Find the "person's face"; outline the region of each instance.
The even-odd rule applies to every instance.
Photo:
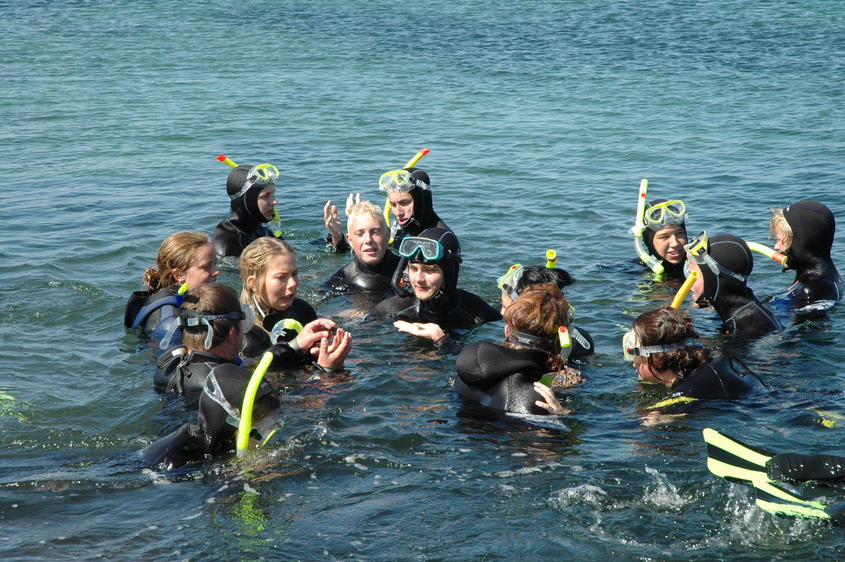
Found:
[[[191,266],[184,272],[179,272],[174,276],[179,284],[187,283],[189,290],[214,281],[218,278],[219,272],[216,266],[216,255],[213,246],[209,245],[202,245],[196,252]]]
[[[656,252],[660,258],[670,263],[675,264],[682,263],[685,258],[685,252],[683,247],[687,242],[687,237],[682,227],[678,225],[667,225],[656,232],[653,239],[652,244]]]
[[[433,264],[410,263],[408,269],[410,282],[416,297],[421,301],[426,301],[432,298],[444,286],[444,273],[440,266]]]
[[[639,382],[665,384],[661,379],[659,379],[648,365],[646,359],[638,356],[634,360],[633,365],[637,373]]]
[[[268,221],[272,220],[274,215],[274,208],[277,202],[275,196],[275,184],[271,184],[264,187],[258,195],[257,202],[259,210],[263,217]]]
[[[704,287],[704,279],[699,265],[694,260],[689,260],[688,265],[690,272],[697,272],[698,276],[691,288],[691,291],[693,306],[700,307],[698,300],[703,293]]]
[[[365,215],[355,215],[349,220],[347,239],[355,255],[365,264],[372,265],[379,263],[385,254],[387,247],[385,242],[387,234],[382,227],[381,221],[373,217]]]
[[[284,311],[292,305],[298,286],[298,274],[296,258],[291,255],[277,255],[270,260],[264,279],[264,295],[259,295],[259,299],[263,300],[266,305],[278,311]],[[252,289],[255,290],[254,283]]]
[[[500,311],[503,316],[505,310],[512,304],[513,300],[507,292],[502,291],[501,296],[501,307]]]
[[[409,192],[393,191],[388,193],[388,198],[391,204],[392,211],[396,217],[400,226],[403,226],[412,218],[414,210],[413,196]]]
[[[784,241],[786,239],[786,235],[781,227],[775,227],[774,231],[775,235],[775,240],[774,249],[779,252],[783,253],[787,251],[789,247]]]

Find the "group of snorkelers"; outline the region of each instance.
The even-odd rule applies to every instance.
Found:
[[[225,183],[232,214],[217,225],[213,238],[198,232],[178,232],[166,238],[159,249],[156,267],[145,272],[146,290],[133,293],[126,308],[125,326],[138,329],[161,349],[154,377],[155,388],[198,403],[198,417],[141,452],[150,466],[169,468],[235,451],[236,442],[261,442],[279,426],[279,395],[268,381],[249,385],[253,372],[241,364],[244,359],[258,359],[275,370],[306,369],[329,371],[342,369],[352,346],[352,335],[331,319],[320,317],[310,304],[296,295],[299,284],[296,251],[283,239],[274,197],[279,172],[272,164],[238,165],[221,156],[232,168]],[[457,235],[435,212],[429,174],[416,166],[424,150],[402,168],[382,174],[377,185],[388,194],[384,209],[351,193],[345,203],[346,234],[337,207],[329,200],[324,207],[327,247],[336,252],[351,252],[351,261],[322,284],[325,291],[361,295],[367,321],[391,320],[396,330],[427,341],[443,353],[456,353],[455,391],[466,401],[513,414],[548,415],[567,413],[553,391],[580,383],[578,364],[595,351],[591,334],[573,323],[574,311],[563,291],[575,281],[550,252],[546,265],[513,265],[498,281],[502,305],[497,308],[458,286],[462,253]],[[668,281],[687,279],[673,305],[660,306],[638,316],[623,340],[624,355],[632,361],[640,381],[663,384],[670,394],[653,409],[667,411],[699,400],[740,398],[754,386],[749,375],[738,370],[731,359],[699,345],[691,316],[679,306],[685,292],[691,290],[694,306],[711,306],[723,320],[723,332],[746,340],[783,329],[780,322],[747,284],[753,265],[752,251],[762,251],[797,274],[784,296],[799,308],[838,301],[843,284],[830,255],[836,221],[827,206],[804,200],[774,212],[771,222],[774,251],[731,235],[702,233],[689,241],[685,205],[679,200],[647,202],[643,186],[633,232],[639,261]],[[504,341],[460,344],[462,330],[504,319]],[[241,292],[218,282],[217,259],[239,260]]]

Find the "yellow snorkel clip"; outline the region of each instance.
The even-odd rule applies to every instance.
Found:
[[[648,253],[644,246],[643,237],[643,233],[646,227],[644,220],[647,194],[648,184],[648,180],[643,178],[640,184],[636,214],[635,223],[631,230],[634,240],[635,249],[639,258],[658,276],[662,276],[664,270],[663,266],[657,258]]]
[[[787,264],[788,257],[786,255],[759,243],[746,241],[746,243],[750,250],[761,254],[777,262],[785,267]]]
[[[554,249],[550,249],[545,252],[546,259],[546,263],[545,267],[551,269],[556,268],[557,257],[557,253]]]
[[[413,167],[425,156],[430,153],[430,149],[426,148],[423,148],[416,153],[402,168],[405,169]],[[388,194],[384,207],[384,212],[385,222],[390,226],[390,215],[391,205]],[[391,237],[388,244],[393,244],[393,238]]]
[[[267,223],[268,226],[275,238],[282,238],[281,219],[276,206],[274,206],[273,215],[273,219]],[[223,154],[221,154],[216,157],[218,161],[219,161],[227,165],[231,168],[238,168],[237,164]]]
[[[244,400],[242,405],[236,445],[236,453],[237,457],[243,457],[246,453],[248,449],[250,433],[252,429],[252,416],[255,398],[263,378],[273,360],[273,354],[268,351],[263,354],[250,379],[244,395]]]

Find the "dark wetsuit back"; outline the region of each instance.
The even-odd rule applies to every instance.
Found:
[[[410,322],[435,323],[444,328],[469,329],[478,324],[502,319],[500,313],[476,295],[462,289],[456,289],[448,300],[442,293],[428,301],[422,302],[414,296],[408,297],[395,296],[387,299],[378,304],[370,313],[369,318],[389,317],[395,320],[402,320]]]
[[[527,349],[514,349],[487,342],[474,342],[464,347],[458,356],[456,364],[457,375],[454,382],[455,389],[464,398],[488,407],[510,412],[540,415],[548,415],[548,411],[535,405],[535,401],[544,400],[533,388],[533,383],[538,381],[548,370],[546,366],[547,354],[539,350]]]
[[[207,376],[211,369],[220,364],[227,363],[238,364],[238,360],[229,360],[198,349],[188,353],[182,346],[167,351],[158,358],[154,381],[155,388],[162,392],[190,396],[196,396],[201,392]]]
[[[394,272],[399,262],[399,257],[390,252],[385,252],[383,258],[374,266],[370,266],[361,261],[357,256],[353,254],[352,261],[333,275],[324,285],[331,290],[341,292],[378,292],[387,293],[392,292],[391,281]]]
[[[700,366],[691,373],[673,384],[670,397],[654,405],[650,409],[665,411],[674,411],[682,408],[691,401],[686,399],[704,400],[733,399],[742,398],[754,388],[750,375],[741,375],[735,369],[731,360],[726,357],[719,356]]]
[[[788,257],[787,267],[796,271],[795,281],[788,290],[786,296],[795,302],[796,306],[804,306],[819,301],[839,301],[842,295],[843,285],[841,277],[831,258],[831,251],[835,229],[835,219],[827,207],[817,201],[801,201],[784,209],[784,215],[793,233],[792,243],[786,253]]]

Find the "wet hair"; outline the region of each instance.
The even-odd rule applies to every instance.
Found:
[[[349,229],[349,225],[354,217],[361,216],[369,217],[376,220],[387,235],[388,227],[381,208],[377,205],[369,201],[361,201],[352,205],[349,211],[347,221],[347,229]]]
[[[232,288],[224,284],[215,282],[203,285],[192,290],[187,293],[181,309],[209,315],[223,314],[241,311],[237,292]],[[207,325],[197,326],[182,326],[182,342],[188,350],[208,350],[203,346],[207,335]],[[213,332],[211,347],[219,345],[224,342],[231,329],[240,329],[239,320],[226,318],[218,318],[211,321]]]
[[[252,305],[254,296],[259,302],[263,301],[263,296],[265,292],[265,276],[271,260],[278,256],[290,256],[296,259],[296,251],[286,242],[277,238],[261,237],[248,244],[240,256],[240,269],[243,285],[241,296],[241,303]],[[264,311],[257,306],[256,315],[259,324],[263,321]],[[255,276],[255,291],[250,290],[247,280],[250,276]]]
[[[527,288],[504,312],[504,320],[509,327],[525,334],[546,338],[550,337],[554,338],[554,342],[550,348],[545,350],[548,355],[547,366],[550,370],[557,371],[564,367],[564,362],[557,350],[557,336],[559,326],[569,326],[569,303],[554,283],[541,283]],[[518,348],[521,344],[509,341],[503,344],[507,347]]]
[[[770,222],[769,239],[775,239],[777,235],[776,230],[780,229],[784,237],[781,241],[782,245],[787,249],[791,246],[793,238],[793,233],[792,228],[785,216],[783,209],[779,208],[771,208],[772,215]]]
[[[690,339],[697,339],[699,336],[693,327],[692,320],[688,312],[665,305],[641,314],[633,321],[632,329],[640,346],[652,346],[678,343]],[[697,368],[711,360],[711,350],[700,347],[686,346],[677,349],[659,353],[654,353],[646,357],[641,357],[654,372],[668,370],[677,374],[681,379],[692,372]]]
[[[195,264],[197,251],[204,246],[211,246],[211,241],[206,234],[197,232],[177,232],[167,237],[160,245],[156,260],[157,268],[147,268],[144,274],[144,282],[151,292],[155,292],[163,288],[177,283],[176,276],[177,272],[184,274],[189,268]]]
[[[575,280],[565,270],[558,268],[548,268],[544,266],[528,266],[523,268],[523,273],[516,285],[517,294],[521,294],[528,287],[543,283],[554,283],[562,293],[564,287],[572,284]]]

